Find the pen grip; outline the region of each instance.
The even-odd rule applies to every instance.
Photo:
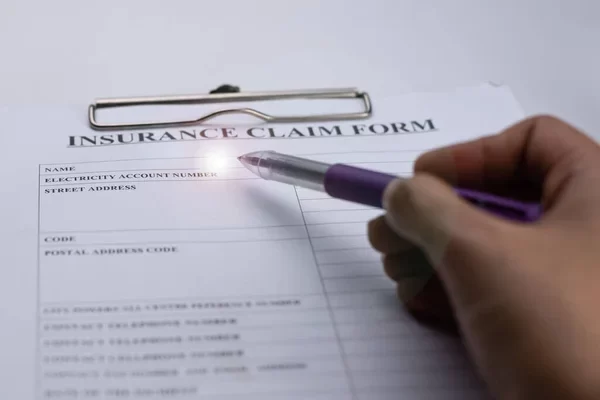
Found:
[[[324,186],[326,192],[333,197],[375,207],[382,208],[382,197],[386,187],[393,180],[399,178],[396,176],[342,164],[334,164],[325,173]],[[541,205],[534,203],[526,203],[468,189],[455,188],[457,194],[470,203],[494,215],[510,220],[522,222],[533,222],[541,217]]]

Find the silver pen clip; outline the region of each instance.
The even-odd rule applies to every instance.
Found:
[[[277,123],[305,122],[364,119],[371,117],[372,107],[369,95],[354,88],[342,88],[340,89],[321,89],[268,92],[220,93],[197,95],[142,97],[99,99],[89,105],[88,112],[89,124],[92,129],[100,131],[167,127],[197,125],[219,116],[230,114],[243,114],[253,116],[266,122]],[[287,115],[273,115],[251,108],[227,108],[209,113],[193,119],[130,123],[100,123],[96,117],[96,110],[101,109],[134,106],[189,105],[276,100],[284,99],[362,99],[362,110],[357,112],[304,115],[293,116]]]

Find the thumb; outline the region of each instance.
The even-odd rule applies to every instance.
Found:
[[[384,193],[383,200],[387,222],[393,230],[422,249],[443,282],[452,301],[456,307],[468,306],[482,301],[493,291],[494,271],[490,275],[491,264],[499,262],[504,256],[500,253],[498,243],[504,242],[500,236],[506,237],[506,228],[509,224],[482,211],[460,198],[450,186],[432,175],[422,173],[406,180],[396,180],[389,184]]]

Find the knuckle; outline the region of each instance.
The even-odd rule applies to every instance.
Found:
[[[578,132],[577,129],[565,121],[555,116],[549,115],[539,115],[531,118],[532,128],[533,133],[538,134],[546,134],[546,133],[559,131],[562,133],[566,132],[569,133],[573,133]]]
[[[592,154],[597,157],[596,152],[600,147],[597,142],[589,138],[584,132],[573,125],[557,117],[548,115],[533,116],[530,134],[537,139],[536,143],[541,143],[549,137],[556,143],[554,147],[560,146],[565,149],[564,154],[568,154],[575,160],[587,154]]]
[[[530,117],[530,120],[536,125],[542,125],[546,126],[548,125],[565,124],[565,122],[557,117],[552,115],[546,114],[541,114]]]
[[[532,116],[523,120],[502,132],[500,136],[510,135],[511,136],[536,136],[541,134],[545,134],[549,132],[555,132],[558,130],[575,130],[570,125],[555,116],[544,114]]]

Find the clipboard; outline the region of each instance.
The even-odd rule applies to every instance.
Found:
[[[361,91],[355,88],[341,88],[337,89],[316,89],[266,92],[218,93],[195,95],[161,96],[112,98],[98,99],[88,107],[88,116],[89,126],[96,131],[124,130],[197,125],[223,115],[234,114],[243,114],[252,116],[266,122],[275,123],[313,122],[337,120],[353,120],[369,118],[372,114],[373,109],[370,97],[367,92]],[[205,114],[197,118],[163,121],[120,123],[107,123],[99,122],[96,114],[97,110],[102,109],[138,106],[195,105],[221,103],[284,100],[289,99],[338,99],[361,100],[362,109],[356,112],[301,115],[272,115],[253,108],[246,107],[240,108],[226,108]]]

